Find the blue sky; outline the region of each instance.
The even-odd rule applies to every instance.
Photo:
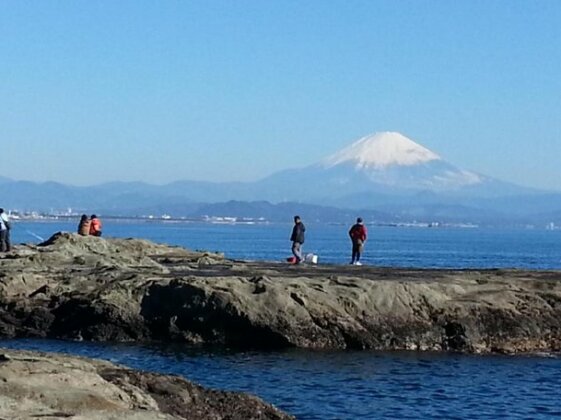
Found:
[[[324,1],[52,1],[0,1],[0,175],[19,179],[54,180],[83,186],[111,180],[138,180],[160,183],[181,179],[247,180],[261,177],[280,169],[311,164],[362,136],[377,131],[399,131],[462,167],[525,185],[561,190],[561,1],[555,1],[336,0]]]

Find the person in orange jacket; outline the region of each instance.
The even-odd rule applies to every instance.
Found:
[[[100,237],[102,234],[102,225],[100,219],[94,214],[92,214],[90,220],[90,229],[89,234],[91,235]]]

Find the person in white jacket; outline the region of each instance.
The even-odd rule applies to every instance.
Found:
[[[0,252],[6,252],[11,250],[10,235],[10,228],[11,228],[9,219],[8,215],[4,211],[4,209],[0,208]]]

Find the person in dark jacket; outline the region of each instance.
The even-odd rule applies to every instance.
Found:
[[[356,222],[349,231],[349,235],[351,239],[352,243],[352,259],[350,264],[355,265],[362,265],[360,261],[361,256],[363,249],[364,244],[367,238],[367,230],[363,223],[363,219],[359,217]]]
[[[78,234],[82,236],[88,236],[90,233],[90,224],[91,224],[90,220],[86,214],[82,214],[77,230]]]
[[[296,265],[302,261],[302,245],[305,240],[305,227],[301,220],[299,216],[294,216],[294,225],[291,236],[290,240],[292,241],[292,252],[296,260]]]

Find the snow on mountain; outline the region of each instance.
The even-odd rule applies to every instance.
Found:
[[[383,197],[412,196],[421,193],[462,196],[494,196],[501,193],[506,187],[504,183],[497,182],[485,176],[459,168],[443,159],[437,154],[401,134],[393,132],[383,132],[364,137],[329,157],[306,167],[289,169],[275,173],[257,182],[254,186],[256,195],[263,199],[275,202],[284,201],[301,201],[315,203],[329,203],[344,207],[350,197],[354,197],[352,203],[358,207],[371,208]]]
[[[418,189],[426,189],[435,191],[454,190],[483,183],[486,177],[458,168],[442,159],[439,155],[397,132],[383,132],[365,136],[347,147],[320,162],[316,167],[323,170],[325,175],[336,173],[340,185],[357,181],[357,176],[361,176],[363,181],[395,188]]]
[[[351,163],[355,164],[357,168],[372,168],[381,169],[392,165],[405,166],[411,166],[425,163],[436,160],[441,160],[440,156],[399,133],[395,132],[384,132],[366,136],[360,139],[349,146],[329,157],[323,161],[324,166],[328,168],[343,163]]]

